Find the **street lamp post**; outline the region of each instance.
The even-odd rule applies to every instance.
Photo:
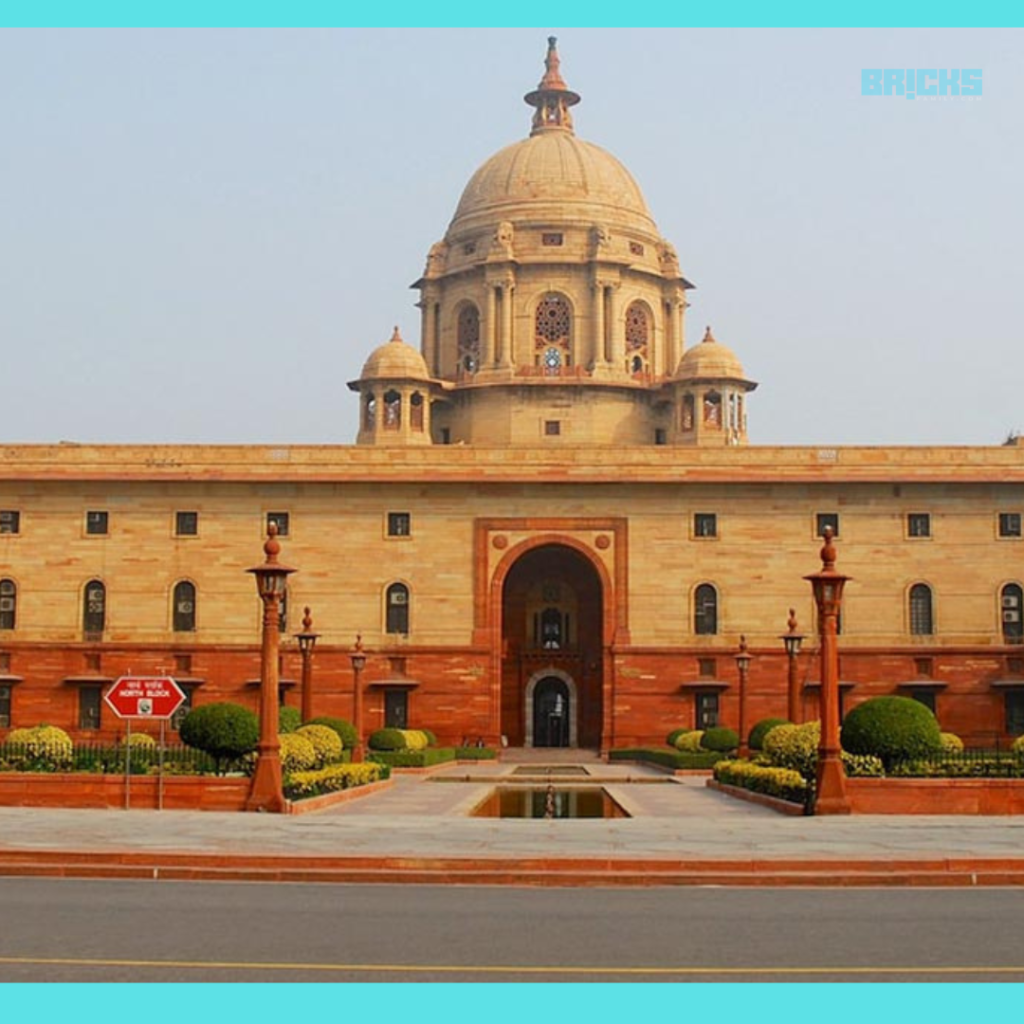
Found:
[[[295,635],[299,648],[302,660],[302,670],[301,683],[302,687],[301,708],[301,715],[303,723],[308,723],[313,719],[312,681],[312,656],[319,634],[312,631],[311,608],[307,605],[304,609],[304,617],[302,621],[303,631]]]
[[[746,721],[746,693],[748,672],[752,658],[748,651],[745,636],[741,636],[739,650],[734,656],[738,670],[739,684],[739,716],[738,727],[739,737],[738,756],[743,757],[749,757],[749,748]]]
[[[841,758],[839,727],[839,685],[837,627],[844,585],[850,578],[835,570],[836,553],[832,527],[826,526],[823,534],[825,542],[821,550],[822,567],[820,571],[803,577],[811,583],[818,612],[821,665],[821,734],[817,764],[815,814],[850,814],[851,806],[846,792],[845,775]]]
[[[364,757],[362,692],[361,675],[366,663],[366,656],[363,650],[361,636],[357,635],[356,642],[350,656],[353,672],[353,724],[357,737],[356,747],[353,753],[353,760],[362,761]]]
[[[789,608],[788,632],[781,637],[786,651],[788,662],[788,692],[787,715],[789,721],[795,724],[800,724],[802,719],[802,703],[798,680],[797,661],[804,636],[797,632],[798,625],[794,608]]]
[[[264,610],[262,628],[259,736],[256,764],[249,795],[245,804],[246,810],[280,813],[287,807],[283,791],[278,732],[279,676],[279,651],[280,643],[279,614],[281,601],[285,593],[288,576],[296,570],[277,562],[281,544],[277,539],[278,526],[272,522],[268,525],[268,536],[264,545],[265,563],[247,570],[254,575]]]

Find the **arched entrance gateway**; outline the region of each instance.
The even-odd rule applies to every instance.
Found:
[[[520,556],[507,573],[502,592],[501,729],[511,746],[600,748],[601,743],[604,666],[604,599],[600,575],[585,555],[566,544],[552,543],[532,548]]]

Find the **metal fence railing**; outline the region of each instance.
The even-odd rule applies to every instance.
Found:
[[[928,775],[952,777],[990,777],[1019,778],[1024,777],[1024,751],[996,748],[967,748],[961,751],[944,751],[920,757],[900,759],[891,764],[888,772],[889,776],[900,775]]]
[[[129,749],[125,745],[96,742],[75,742],[68,758],[66,751],[33,743],[0,743],[0,769],[31,771],[69,771],[125,774]],[[218,768],[215,759],[205,752],[180,744],[164,747],[162,758],[164,774],[214,774]],[[161,763],[161,753],[157,746],[133,745],[130,749],[131,774],[150,774],[158,771]],[[228,771],[234,766],[226,765]]]

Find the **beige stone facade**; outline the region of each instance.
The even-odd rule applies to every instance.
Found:
[[[825,521],[838,525],[839,567],[851,576],[841,622],[842,674],[848,701],[891,691],[916,695],[933,705],[944,727],[986,744],[1023,730],[1024,448],[772,448],[747,445],[747,401],[753,388],[735,354],[706,332],[695,345],[685,345],[686,280],[628,171],[613,157],[575,137],[569,114],[578,97],[564,85],[552,46],[543,82],[527,99],[535,109],[533,135],[491,158],[471,179],[444,238],[431,251],[419,288],[423,320],[419,352],[396,335],[371,352],[354,389],[362,406],[357,444],[348,447],[6,446],[0,457],[0,727],[47,721],[81,731],[117,732],[118,722],[89,710],[106,682],[127,671],[171,672],[188,684],[195,700],[254,700],[261,610],[249,575],[271,517],[282,527],[283,561],[299,569],[290,580],[288,633],[296,633],[305,604],[321,637],[316,656],[316,712],[348,716],[352,702],[351,644],[360,633],[371,657],[366,671],[369,725],[400,720],[436,731],[443,740],[591,746],[659,742],[673,726],[737,722],[738,694],[734,655],[742,634],[753,654],[746,721],[786,713],[786,663],[780,638],[792,607],[807,638],[800,664],[805,718],[816,714],[814,613],[805,574],[817,570],[818,532]],[[286,701],[296,704],[297,654],[289,643],[283,655]]]

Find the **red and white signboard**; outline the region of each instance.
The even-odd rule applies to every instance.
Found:
[[[119,678],[105,695],[106,702],[119,718],[169,719],[187,698],[174,679],[167,677],[124,676]]]

